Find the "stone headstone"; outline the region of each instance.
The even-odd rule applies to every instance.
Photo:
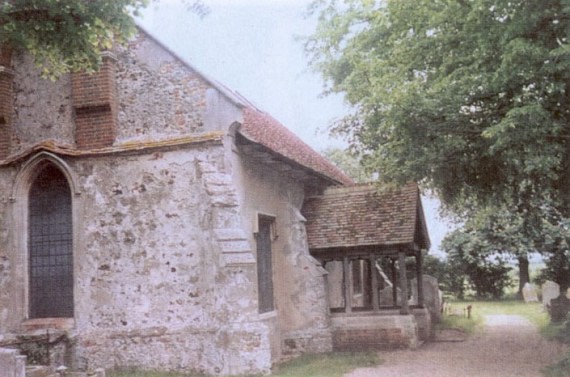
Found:
[[[566,296],[569,300],[570,298],[570,288],[568,288],[566,294]]]
[[[14,349],[10,349],[0,348],[0,369],[2,377],[26,377],[26,357],[21,355],[19,351]]]
[[[556,298],[551,300],[549,309],[549,313],[551,318],[551,321],[556,323],[565,321],[570,310],[570,299],[569,299],[563,295],[560,295]]]
[[[393,288],[389,286],[388,286],[383,289],[379,291],[379,301],[381,306],[393,306],[395,305],[393,301]],[[398,303],[401,302],[401,292],[399,288],[397,288],[397,299]]]
[[[442,305],[440,292],[437,278],[429,275],[423,275],[423,287],[424,305],[429,311],[433,322],[441,322],[441,311]],[[412,291],[412,296],[414,304],[418,304],[418,294],[417,279],[412,279],[411,283]]]
[[[537,294],[535,289],[533,285],[527,282],[524,286],[522,290],[523,297],[525,302],[527,303],[534,302],[539,302]]]
[[[560,286],[556,283],[552,281],[548,280],[547,279],[542,286],[542,301],[543,305],[545,308],[550,306],[550,304],[551,300],[557,298],[560,294]]]

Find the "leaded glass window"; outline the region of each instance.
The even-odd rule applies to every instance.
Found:
[[[275,310],[274,309],[273,275],[272,260],[272,233],[273,219],[260,216],[258,224],[259,228],[259,232],[257,234],[257,262],[258,284],[259,312],[263,313]]]
[[[53,165],[47,165],[39,173],[32,183],[29,195],[29,290],[30,318],[69,317],[73,317],[73,263],[72,212],[71,193],[67,180],[61,171]]]

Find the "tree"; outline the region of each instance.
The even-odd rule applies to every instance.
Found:
[[[439,258],[428,254],[424,257],[423,266],[423,270],[424,274],[430,275],[436,278],[439,285],[444,292],[453,294],[457,298],[461,300],[465,298],[466,288],[466,280],[468,277],[464,269],[464,263],[460,260],[449,258],[445,260]]]
[[[329,147],[322,152],[325,157],[350,177],[356,182],[363,183],[372,181],[372,177],[366,172],[360,161],[359,156],[355,155],[349,151],[333,147]]]
[[[457,229],[447,236],[442,242],[442,246],[448,255],[448,268],[455,274],[454,286],[451,286],[452,292],[457,294],[459,298],[463,298],[466,288],[465,284],[468,283],[475,291],[478,298],[490,298],[497,299],[501,298],[505,290],[511,283],[509,275],[510,268],[506,262],[506,258],[500,253],[490,251],[495,248],[480,233],[462,229]],[[456,277],[460,277],[459,281]]]
[[[448,207],[457,212],[504,202],[512,203],[512,209],[520,214],[552,205],[569,217],[570,189],[570,4],[563,0],[364,0],[330,1],[320,0],[313,3],[311,10],[320,16],[316,32],[306,40],[305,48],[311,57],[311,64],[325,79],[325,91],[342,93],[355,110],[332,128],[347,135],[351,146],[364,154],[367,165],[379,173],[382,180],[399,184],[412,180],[420,182],[434,191]]]
[[[540,273],[536,280],[541,284],[546,280],[551,280],[557,282],[560,286],[562,294],[565,294],[567,289],[570,288],[570,220],[565,219],[556,226],[547,225],[549,228],[544,243],[543,248],[549,252],[545,259],[545,267]]]
[[[541,219],[531,227],[527,225],[530,221],[505,207],[501,208],[492,207],[479,210],[477,213],[471,213],[468,219],[461,228],[447,236],[444,245],[444,249],[448,254],[458,253],[458,248],[483,258],[495,258],[499,256],[503,258],[513,258],[517,260],[519,279],[518,295],[522,299],[522,289],[526,283],[530,282],[529,263],[529,255],[540,249],[539,240],[543,239],[546,223],[545,219]]]
[[[0,44],[25,49],[33,56],[36,63],[42,70],[44,76],[54,78],[64,73],[83,70],[92,71],[98,68],[103,50],[109,49],[116,43],[125,43],[135,32],[134,16],[138,15],[140,10],[149,4],[149,0],[12,0],[0,2]],[[196,0],[187,4],[190,10],[203,16],[209,11],[200,0]]]

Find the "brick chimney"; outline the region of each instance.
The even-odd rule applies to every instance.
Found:
[[[10,153],[12,132],[11,125],[11,121],[13,106],[13,73],[11,69],[12,48],[3,45],[0,49],[0,160],[6,158]]]
[[[116,134],[117,113],[116,78],[116,59],[111,53],[105,53],[99,71],[92,73],[75,73],[71,74],[72,82],[72,97],[75,114],[76,129],[74,134],[77,147],[81,149],[95,149],[113,145]]]

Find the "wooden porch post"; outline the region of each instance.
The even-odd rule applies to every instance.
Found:
[[[397,306],[398,305],[397,300],[397,287],[398,285],[396,284],[397,276],[396,265],[396,261],[395,259],[391,259],[392,279],[392,290],[393,302],[393,306]]]
[[[374,313],[379,311],[379,300],[378,285],[378,281],[377,272],[375,267],[376,263],[376,259],[374,254],[370,254],[369,260],[370,260],[371,287],[372,291],[372,304]]]
[[[416,257],[416,268],[417,286],[418,302],[418,306],[421,308],[425,307],[424,306],[424,302],[423,279],[423,266],[422,253],[420,249],[416,254],[415,259]]]
[[[345,256],[343,259],[343,283],[345,306],[345,313],[352,313],[352,282],[350,278],[350,266],[348,257]]]
[[[399,251],[398,256],[398,264],[400,272],[400,278],[401,300],[401,307],[400,314],[408,314],[410,313],[408,301],[408,287],[406,270],[405,259],[405,251]]]

